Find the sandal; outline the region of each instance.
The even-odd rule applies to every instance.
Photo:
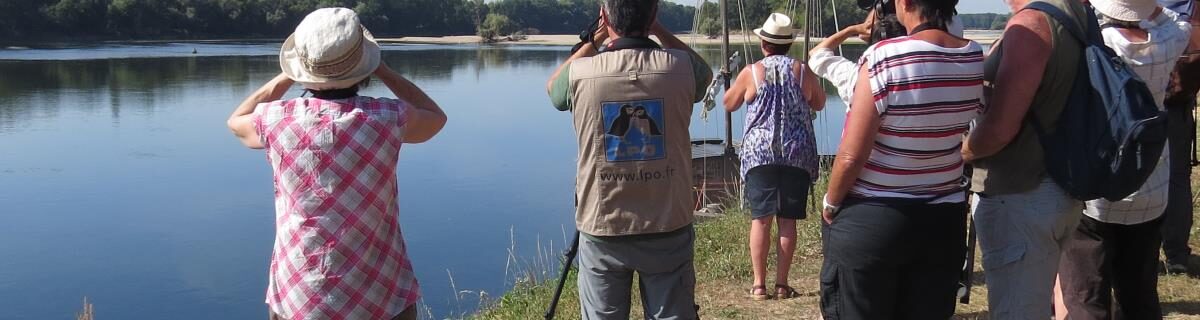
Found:
[[[793,298],[801,296],[795,289],[787,285],[779,284],[775,284],[775,294],[777,298],[782,300],[787,299]]]
[[[752,286],[750,293],[750,298],[754,301],[760,301],[772,299],[772,295],[768,294],[765,285]]]

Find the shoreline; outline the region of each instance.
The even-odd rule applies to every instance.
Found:
[[[424,44],[449,45],[482,44],[479,36],[444,36],[442,37],[380,37],[375,40],[381,44]],[[516,41],[501,41],[487,44],[500,46],[515,45],[571,46],[579,41],[578,35],[530,35],[526,40]],[[982,44],[988,45],[998,40],[1001,34],[1000,30],[967,30],[964,37]],[[685,43],[691,45],[720,45],[722,39],[692,34],[677,34],[678,38]],[[742,34],[730,34],[730,45],[757,44],[759,39],[752,35],[748,37]],[[864,42],[855,37],[847,40],[845,44],[864,44]],[[810,42],[814,45],[826,38],[820,37],[810,37]],[[804,38],[797,38],[797,43],[802,42]]]
[[[437,45],[484,45],[507,46],[513,45],[554,46],[574,46],[579,40],[578,35],[563,35],[529,35],[526,40],[516,41],[501,41],[486,44],[481,42],[481,37],[473,35],[428,36],[392,37],[377,37],[376,41],[381,44],[395,45],[414,44]],[[245,39],[229,38],[191,39],[94,39],[86,38],[73,40],[53,39],[39,42],[19,41],[0,41],[0,50],[6,49],[69,45],[78,44],[134,44],[145,45],[175,43],[187,43],[214,44],[248,42],[255,43],[282,43],[286,38],[256,37],[243,38]],[[965,38],[987,45],[999,39],[1002,30],[965,30]],[[722,39],[687,33],[675,35],[687,45],[720,45]],[[758,44],[757,36],[739,33],[730,33],[730,45]],[[851,37],[844,44],[865,44],[856,37]],[[825,39],[824,37],[809,37],[810,42],[814,45]],[[803,38],[796,38],[797,43],[803,42]]]

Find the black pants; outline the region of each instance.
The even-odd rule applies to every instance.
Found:
[[[826,226],[823,233],[825,260],[820,276],[822,312],[825,320],[855,319],[948,319],[954,314],[956,293],[961,270],[965,257],[966,221],[967,208],[965,203],[888,205],[872,203],[853,204],[849,199],[831,225]]]
[[[1161,230],[1162,234],[1162,249],[1169,263],[1186,264],[1191,252],[1188,243],[1193,222],[1193,215],[1191,181],[1192,168],[1190,163],[1192,152],[1191,138],[1194,133],[1195,120],[1192,113],[1192,106],[1168,106],[1168,125],[1170,156],[1170,172],[1168,201]]]
[[[1072,319],[1163,319],[1157,291],[1159,244],[1161,240],[1160,226],[1162,218],[1136,225],[1124,225],[1105,223],[1085,216],[1065,244],[1059,270],[1064,302]]]

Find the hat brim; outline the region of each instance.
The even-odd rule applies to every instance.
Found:
[[[775,44],[790,44],[794,43],[794,34],[788,39],[782,39],[774,38],[764,33],[762,28],[753,29],[753,33],[757,36],[763,41]]]
[[[295,53],[295,47],[294,34],[289,36],[282,45],[279,56],[279,62],[283,73],[291,79],[306,88],[316,90],[342,89],[352,87],[371,75],[379,66],[381,59],[381,49],[372,35],[365,28],[362,33],[366,41],[362,41],[362,57],[352,69],[344,75],[335,78],[323,77],[311,74],[305,67],[299,55]]]
[[[1156,2],[1149,2],[1147,6],[1137,7],[1123,6],[1111,1],[1098,0],[1096,1],[1091,1],[1092,5],[1103,15],[1113,19],[1129,22],[1137,22],[1149,19],[1153,14],[1156,8]]]

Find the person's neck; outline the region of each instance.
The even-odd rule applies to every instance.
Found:
[[[901,18],[901,22],[905,27],[907,32],[911,33],[914,29],[926,23],[928,21],[922,17],[918,13],[913,15],[908,15],[908,17],[897,17]]]
[[[1014,14],[1022,9],[1028,4],[1029,0],[1012,0],[1008,2],[1011,12],[1014,13]]]

